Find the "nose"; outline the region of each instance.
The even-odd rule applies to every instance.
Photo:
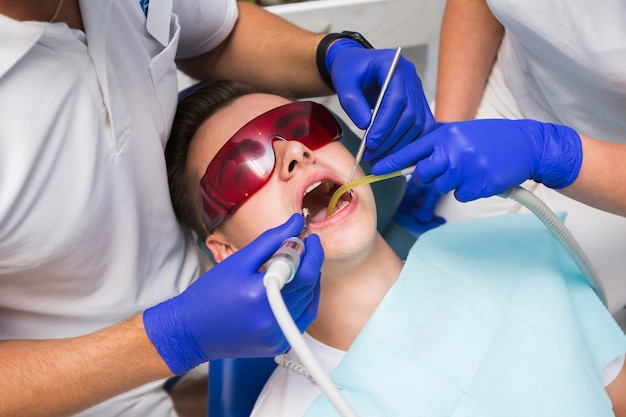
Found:
[[[311,164],[315,162],[315,157],[313,151],[301,143],[295,140],[287,141],[283,139],[273,141],[273,146],[276,158],[276,164],[275,169],[282,180],[287,180],[292,176],[298,165]]]

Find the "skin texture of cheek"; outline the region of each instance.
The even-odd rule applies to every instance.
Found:
[[[294,213],[294,209],[289,207],[291,195],[270,181],[260,190],[251,197],[241,206],[225,221],[224,230],[238,249],[242,248],[267,230],[278,226],[284,223]]]

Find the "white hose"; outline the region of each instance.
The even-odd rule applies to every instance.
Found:
[[[357,417],[357,415],[343,396],[337,387],[323,369],[306,343],[299,330],[295,324],[286,306],[282,297],[280,280],[272,276],[265,280],[266,291],[270,306],[283,333],[305,367],[313,380],[327,397],[331,403],[342,417]]]
[[[549,207],[540,199],[531,192],[519,186],[499,195],[500,197],[509,198],[523,205],[539,218],[556,236],[566,249],[581,271],[584,277],[589,283],[606,307],[607,303],[606,295],[604,289],[592,264],[576,240],[567,228]]]

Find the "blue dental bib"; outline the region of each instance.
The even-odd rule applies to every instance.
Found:
[[[508,215],[466,222],[444,225],[421,236],[413,247],[398,281],[386,296],[351,347],[332,378],[360,417],[409,416],[440,417],[592,417],[613,416],[612,407],[601,381],[602,371],[608,363],[626,351],[626,337],[555,237],[538,219],[531,215]],[[305,415],[328,417],[338,415],[324,395],[320,395]]]

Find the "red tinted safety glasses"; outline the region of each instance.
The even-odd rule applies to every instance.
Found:
[[[251,196],[263,187],[273,172],[275,164],[275,156],[272,144],[274,140],[298,141],[310,149],[314,150],[341,138],[342,130],[332,114],[322,105],[308,101],[300,101],[291,103],[271,110],[250,121],[225,143],[207,167],[206,172],[200,182],[200,193],[204,223],[210,232]]]

